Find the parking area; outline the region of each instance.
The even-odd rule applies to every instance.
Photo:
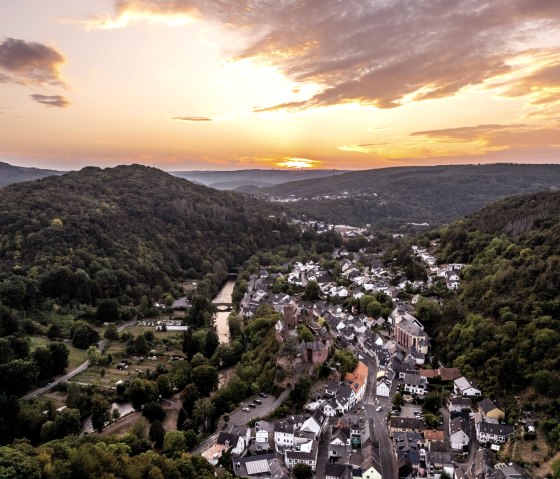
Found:
[[[406,404],[402,406],[401,411],[399,415],[400,417],[413,418],[417,417],[417,415],[422,413],[422,411],[421,406],[415,405]]]
[[[272,412],[274,404],[276,400],[275,396],[269,395],[265,398],[264,398],[257,395],[249,399],[243,401],[234,411],[230,413],[230,418],[229,423],[235,425],[244,425],[251,421],[252,419],[265,417]],[[261,404],[256,404],[255,408],[249,407],[249,404],[254,403],[255,399],[261,402]]]

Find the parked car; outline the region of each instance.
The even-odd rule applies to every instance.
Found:
[[[250,403],[248,406],[251,408],[256,408],[256,405],[254,403]]]
[[[262,404],[262,401],[258,399],[255,399],[254,402],[255,404],[260,405]]]
[[[250,412],[250,409],[246,407],[242,409],[244,412]]]
[[[382,406],[378,406],[376,409],[377,412],[383,411],[381,410],[383,409]]]
[[[260,394],[259,392],[259,396],[263,398],[267,398],[267,394],[261,392]]]

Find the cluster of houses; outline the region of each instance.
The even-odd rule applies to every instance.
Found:
[[[430,275],[430,281],[437,279],[442,279],[450,290],[457,290],[460,285],[460,271],[464,268],[465,264],[461,263],[453,263],[438,265],[435,257],[429,253],[427,249],[419,246],[413,245],[411,248],[413,254],[425,264],[427,270]]]
[[[388,418],[388,430],[392,440],[400,478],[426,477],[437,479],[444,472],[457,479],[523,479],[527,476],[517,465],[497,465],[492,450],[498,450],[515,430],[503,422],[505,413],[489,399],[482,399],[482,392],[456,368],[429,368],[430,340],[422,323],[414,315],[415,296],[410,304],[396,299],[409,282],[384,269],[378,257],[372,256],[368,267],[349,259],[345,251],[341,250],[332,255],[339,260],[341,275],[349,286],[341,287],[335,283],[331,273],[314,262],[296,263],[284,278],[291,285],[305,287],[309,281],[317,282],[325,300],[303,301],[292,295],[270,291],[280,275],[263,270],[251,277],[240,311],[248,319],[259,306],[268,305],[283,315],[275,326],[276,338],[282,345],[278,366],[289,373],[285,383],[302,374],[310,374],[327,360],[332,344],[374,358],[377,365],[375,387],[377,398],[390,398],[400,391],[405,395],[423,397],[434,387],[446,386],[454,392],[445,405],[449,416],[438,430],[428,429],[421,413],[408,418],[396,412]],[[218,438],[218,445],[232,447],[234,472],[241,477],[289,477],[289,471],[297,464],[308,464],[319,477],[381,479],[378,444],[372,437],[368,420],[355,414],[367,388],[369,367],[361,360],[354,371],[342,377],[334,370],[322,396],[315,399],[306,406],[307,416],[294,416],[273,422],[260,421],[239,440],[227,434]],[[387,318],[371,318],[328,299],[355,297],[383,291],[395,301],[395,307]],[[449,289],[458,289],[461,264],[437,265],[435,258],[422,248],[414,246],[413,251],[427,266],[432,277],[443,277]],[[303,325],[311,331],[314,340],[298,340],[298,327]],[[465,466],[458,465],[457,459],[466,456],[470,451],[476,458]],[[419,283],[411,286],[421,288],[426,285]],[[481,467],[487,474],[480,476]],[[485,466],[492,462],[491,470]]]
[[[379,447],[372,435],[372,428],[366,418],[352,414],[342,414],[334,418],[329,417],[320,406],[303,415],[295,415],[269,422],[260,419],[253,427],[232,426],[218,434],[216,442],[202,454],[210,463],[216,465],[224,452],[229,450],[232,460],[232,467],[237,476],[251,478],[270,478],[281,479],[290,477],[290,471],[298,464],[308,465],[318,476],[333,479],[353,478],[358,479],[381,479],[381,471],[379,457]],[[368,375],[363,365],[358,365],[355,371],[347,376],[350,389],[355,390],[354,382],[362,382],[362,374]]]

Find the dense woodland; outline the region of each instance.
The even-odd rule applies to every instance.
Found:
[[[449,295],[441,307],[429,301],[420,305],[419,315],[436,338],[438,354],[444,362],[460,367],[463,372],[478,379],[487,391],[500,395],[532,385],[539,394],[558,396],[560,381],[560,193],[539,193],[509,198],[498,202],[476,213],[431,233],[420,240],[426,246],[435,241],[440,243],[437,248],[440,262],[468,262],[461,274],[462,280],[458,296]]]
[[[500,198],[527,192],[545,191],[560,187],[560,165],[534,165],[494,164],[490,165],[473,165],[418,167],[402,167],[352,172],[331,177],[286,183],[274,187],[257,190],[255,194],[287,197],[293,195],[307,200],[287,204],[287,209],[296,214],[333,223],[358,224],[369,223],[377,227],[386,225],[395,228],[407,222],[441,224],[475,211]],[[310,198],[328,195],[342,195],[346,191],[349,197],[329,200],[311,200]]]
[[[27,311],[40,308],[49,302],[59,305],[95,304],[104,298],[115,298],[123,305],[136,303],[156,286],[169,291],[173,279],[198,278],[207,282],[205,294],[215,292],[226,276],[229,268],[236,266],[258,249],[295,239],[294,232],[282,218],[270,217],[271,208],[231,193],[218,192],[169,175],[157,169],[138,166],[123,166],[112,169],[88,168],[59,177],[51,177],[36,182],[13,185],[0,190],[0,299],[4,305]]]

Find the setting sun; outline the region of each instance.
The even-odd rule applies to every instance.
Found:
[[[278,163],[278,166],[285,168],[292,168],[296,169],[307,168],[311,168],[316,165],[317,161],[310,160],[305,158],[288,158],[287,160]]]

